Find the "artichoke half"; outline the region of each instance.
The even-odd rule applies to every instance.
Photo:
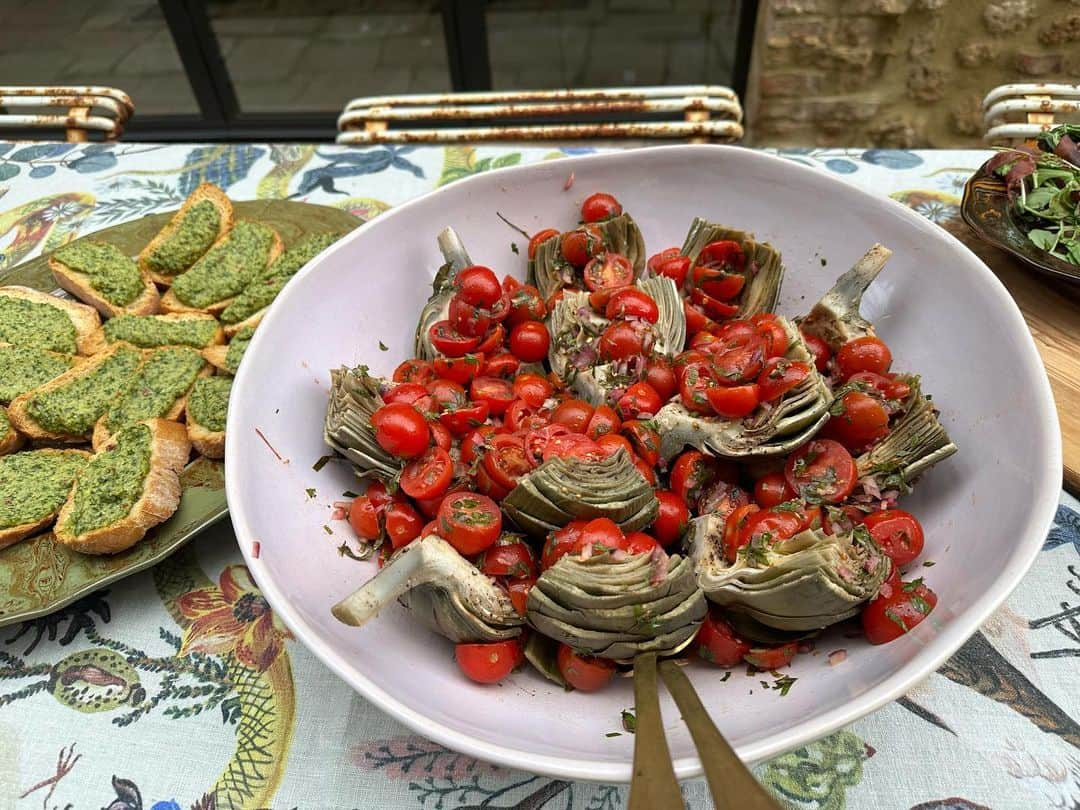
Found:
[[[455,643],[474,643],[499,641],[519,636],[523,620],[515,610],[508,595],[443,539],[435,535],[430,535],[405,546],[395,553],[367,583],[333,607],[330,612],[339,620],[353,626],[362,626],[396,599],[424,625]]]
[[[584,292],[568,291],[555,305],[547,321],[552,340],[548,357],[552,370],[568,383],[575,394],[594,405],[607,401],[610,393],[638,381],[639,372],[631,370],[626,363],[599,362],[597,346],[601,334],[611,322],[594,311],[589,303],[589,295]],[[686,337],[686,321],[682,300],[674,281],[665,277],[653,277],[636,283],[636,287],[651,297],[657,304],[659,319],[651,328],[654,338],[653,351],[670,356],[682,350]]]
[[[331,391],[324,424],[325,443],[349,460],[357,469],[359,475],[376,474],[385,478],[393,478],[404,466],[404,462],[386,451],[378,444],[371,423],[371,415],[384,404],[380,391],[381,380],[369,375],[365,365],[350,370],[344,367],[331,371]]]
[[[780,253],[771,244],[759,242],[749,233],[706,221],[700,217],[694,219],[681,249],[681,254],[690,258],[693,266],[704,247],[711,242],[729,240],[739,243],[746,257],[746,282],[738,297],[739,312],[732,317],[746,319],[756,314],[773,312],[778,299],[784,271]]]
[[[438,353],[431,344],[429,330],[432,325],[448,318],[450,302],[454,293],[453,282],[458,272],[473,264],[460,238],[453,228],[447,227],[436,237],[439,247],[446,261],[438,270],[432,283],[433,292],[421,312],[415,335],[414,353],[417,358],[430,361],[434,359]]]
[[[622,661],[633,659],[637,654],[653,652],[663,656],[675,655],[692,641],[707,612],[706,599],[697,584],[692,563],[681,556],[638,554],[616,560],[612,554],[606,553],[585,559],[575,556],[564,556],[542,574],[528,594],[526,622],[545,637],[567,644],[580,653]]]
[[[785,318],[779,316],[777,320],[785,329],[790,340],[785,359],[809,363],[811,370],[809,376],[770,406],[762,406],[743,419],[703,416],[692,413],[679,400],[674,400],[663,407],[653,420],[654,426],[661,436],[661,454],[664,459],[671,459],[687,445],[723,458],[742,459],[773,456],[790,452],[814,436],[828,419],[833,396],[824,378],[817,372],[811,355],[797,328]]]
[[[829,535],[819,530],[808,529],[791,538],[773,543],[755,542],[741,548],[734,564],[726,562],[722,540],[725,520],[714,514],[693,519],[688,537],[690,554],[694,562],[698,583],[709,600],[732,611],[746,614],[762,625],[784,631],[807,631],[818,630],[857,614],[862,604],[875,596],[892,569],[890,560],[878,547],[863,526],[848,534]]]
[[[813,307],[807,315],[797,320],[800,328],[804,333],[818,337],[825,341],[834,353],[848,341],[865,336],[874,336],[873,325],[860,314],[861,300],[867,288],[880,273],[892,254],[891,250],[879,244],[874,244],[856,263],[852,268],[839,277],[833,287]]]
[[[538,245],[533,258],[528,262],[528,281],[538,289],[542,298],[546,300],[563,287],[581,287],[580,273],[563,258],[560,248],[561,235],[556,235]],[[596,225],[601,233],[606,251],[620,254],[628,258],[634,269],[635,278],[640,278],[644,274],[646,257],[644,239],[637,225],[629,215],[624,213]]]
[[[573,520],[606,517],[617,523],[624,532],[636,531],[648,525],[655,519],[659,506],[655,492],[634,465],[626,451],[621,449],[607,458],[596,461],[553,457],[520,478],[517,484],[501,502],[501,509],[518,527],[532,538],[543,540],[548,534],[561,528]]]

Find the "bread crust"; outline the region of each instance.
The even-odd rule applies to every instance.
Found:
[[[81,301],[97,310],[104,317],[109,318],[124,314],[147,315],[158,311],[160,297],[156,286],[145,271],[140,271],[143,289],[139,296],[127,305],[119,306],[112,304],[95,291],[83,274],[75,270],[54,257],[50,257],[48,261],[49,266],[58,285]]]
[[[104,324],[87,337],[87,346],[90,355],[106,350],[113,344],[109,343],[105,335]],[[156,318],[169,321],[202,320],[214,319],[211,315],[204,313],[182,312],[184,313],[154,313]],[[207,346],[219,345],[225,343],[225,333],[219,324]]]
[[[54,532],[57,541],[74,550],[88,554],[112,554],[131,548],[144,537],[149,529],[167,520],[178,508],[182,491],[179,475],[187,463],[191,448],[185,427],[179,423],[162,419],[151,419],[141,423],[150,427],[152,434],[152,446],[149,472],[144,482],[141,495],[127,515],[114,523],[76,536],[64,527],[73,508],[79,484],[78,478],[58,516]]]
[[[89,355],[89,336],[101,326],[101,319],[97,310],[85,304],[65,299],[27,287],[16,285],[0,287],[0,295],[52,306],[63,310],[73,323],[76,331],[76,352],[80,355]]]
[[[0,437],[0,457],[16,451],[24,444],[25,438],[8,418],[10,425],[6,434]],[[1,405],[0,410],[5,410]],[[0,548],[5,547],[0,543]]]
[[[57,511],[35,522],[23,524],[5,529],[0,529],[0,549],[6,548],[50,526],[55,520],[59,511]],[[82,450],[69,449],[63,450],[41,451],[45,452],[68,453],[76,453],[89,458],[92,453]]]
[[[204,200],[210,201],[219,210],[220,220],[218,233],[211,248],[232,228],[235,218],[232,202],[219,187],[211,183],[203,182],[193,191],[170,220],[141,251],[137,259],[140,269],[145,273],[159,286],[168,287],[175,276],[164,275],[156,272],[149,267],[148,258],[155,249],[174,234],[182,217],[191,207]]]
[[[259,310],[240,322],[233,324],[229,324],[223,325],[224,334],[229,340],[243,329],[249,326],[253,328],[257,327],[269,309],[269,305]]]

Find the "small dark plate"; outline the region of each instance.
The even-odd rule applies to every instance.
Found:
[[[1028,239],[1022,226],[1014,218],[1010,208],[1005,184],[1002,180],[991,173],[984,164],[970,177],[965,186],[961,206],[961,216],[980,238],[1007,251],[1042,273],[1080,284],[1080,266],[1071,264],[1039,248]]]

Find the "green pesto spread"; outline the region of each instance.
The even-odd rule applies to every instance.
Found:
[[[0,403],[7,404],[14,398],[51,380],[71,368],[75,360],[73,356],[25,346],[3,345],[0,348]]]
[[[111,433],[141,420],[164,416],[180,397],[187,393],[205,363],[199,351],[186,347],[167,347],[154,351],[139,370],[135,379],[118,400],[107,411],[106,426]]]
[[[239,294],[249,282],[266,267],[274,236],[273,229],[256,222],[242,220],[237,222],[224,241],[208,253],[174,281],[172,290],[181,302],[194,308],[204,308]]]
[[[58,450],[38,450],[19,453],[0,458],[0,530],[41,521],[56,513],[67,499],[76,476],[85,468],[89,459],[84,453]]]
[[[142,351],[126,346],[119,346],[100,362],[87,361],[88,370],[56,388],[31,396],[27,403],[27,411],[36,422],[50,432],[75,436],[85,436],[91,432],[96,421],[128,387],[142,363]]]
[[[149,472],[152,452],[152,433],[150,428],[142,423],[124,429],[114,437],[113,445],[110,449],[97,453],[78,477],[72,508],[67,517],[66,529],[75,536],[81,536],[94,530],[114,523],[127,516],[143,493],[145,481]]]
[[[123,341],[145,348],[156,348],[169,345],[179,345],[203,348],[209,345],[218,329],[217,321],[212,318],[193,318],[174,319],[150,315],[145,316],[123,315],[107,321],[102,329],[108,342]]]
[[[174,231],[147,256],[145,261],[149,269],[163,275],[176,275],[187,270],[206,252],[217,238],[221,220],[218,208],[209,200],[201,200],[186,210],[181,216]]]
[[[188,398],[186,407],[189,420],[212,432],[221,432],[225,430],[227,406],[231,388],[231,380],[225,377],[216,376],[197,380]]]
[[[70,354],[77,353],[77,333],[73,322],[62,308],[43,303],[29,301],[6,295],[0,295],[0,342],[32,347]]]
[[[137,299],[144,289],[142,276],[135,261],[114,245],[97,241],[79,240],[52,253],[53,258],[80,274],[85,275],[90,286],[108,302],[116,306],[125,306]]]
[[[257,276],[248,285],[221,314],[221,320],[226,323],[239,323],[270,304],[292,276],[308,262],[341,237],[338,233],[316,233],[307,235],[283,253],[264,271]]]
[[[238,331],[229,343],[225,359],[225,366],[228,371],[235,374],[246,350],[255,332],[255,327],[247,326]]]

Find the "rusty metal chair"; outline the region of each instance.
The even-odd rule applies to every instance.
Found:
[[[738,140],[743,136],[741,104],[737,95],[727,87],[695,86],[463,93],[370,97],[351,100],[338,120],[337,144],[481,142],[485,141],[553,141],[609,139],[687,139],[697,142]]]
[[[0,86],[0,131],[17,132],[21,136],[25,130],[55,134],[62,133],[67,142],[86,142],[92,133],[99,134],[104,141],[115,141],[121,136],[125,122],[133,115],[134,107],[129,95],[115,88],[93,86],[77,87],[54,87]]]
[[[1010,84],[997,87],[989,92],[983,102],[985,132],[983,141],[996,144],[1004,144],[1031,139],[1058,124],[1080,122],[1080,85],[1056,84]]]

